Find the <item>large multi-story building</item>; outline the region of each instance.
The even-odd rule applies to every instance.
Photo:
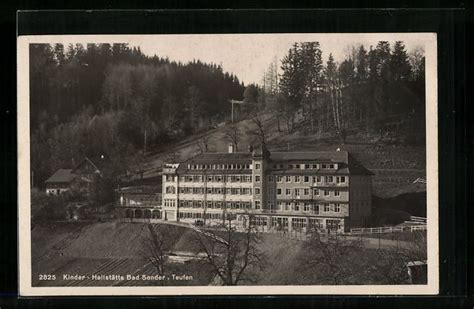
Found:
[[[249,152],[234,152],[230,145],[228,153],[204,153],[181,163],[165,164],[163,171],[162,192],[163,219],[190,222],[201,221],[206,224],[221,223],[230,216],[234,218],[237,225],[247,226],[249,220],[262,229],[298,230],[303,231],[310,229],[342,231],[347,228],[365,226],[371,213],[372,186],[371,173],[358,162],[346,151],[318,152],[269,152],[265,147]]]

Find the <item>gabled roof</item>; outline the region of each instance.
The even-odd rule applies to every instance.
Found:
[[[100,173],[100,172],[99,168],[89,159],[90,158],[84,157],[85,158],[78,163],[71,171],[71,173],[74,173],[79,167],[85,163],[85,162],[90,164],[96,171],[96,172]]]
[[[370,175],[374,175],[359,162],[350,155],[347,151],[318,151],[316,152],[270,152],[269,157],[269,162],[310,162],[312,161],[320,163],[339,163],[337,174]],[[237,152],[235,153],[203,153],[187,160],[180,164],[177,170],[178,173],[201,174],[204,170],[192,170],[188,169],[188,165],[199,164],[251,164],[254,156],[251,152]],[[206,170],[206,173],[225,174],[229,173],[236,174],[244,174],[251,173],[251,170],[244,168],[240,170]],[[305,173],[304,170],[293,171],[287,170],[282,171],[276,171],[276,173],[291,174],[296,174]],[[334,171],[319,170],[317,174],[334,174]],[[306,173],[315,173],[309,169]]]
[[[252,164],[252,154],[249,152],[236,152],[232,153],[222,152],[217,152],[215,153],[203,153],[189,159],[185,161],[180,164],[177,170],[178,173],[191,173],[189,174],[197,173],[201,174],[204,170],[193,170],[188,169],[188,165],[199,164]],[[209,173],[225,174],[228,172],[225,170],[206,170]],[[251,170],[247,169],[240,170],[232,170],[233,173],[251,173]]]
[[[215,153],[203,153],[196,156],[187,160],[180,164],[180,168],[182,167],[187,168],[188,164],[212,164],[235,163],[252,163],[252,154],[247,152],[237,152],[233,153],[221,152],[217,152]]]
[[[318,151],[316,152],[270,152],[270,160],[275,161],[312,161],[327,162],[344,163],[348,163],[348,151]]]
[[[71,173],[72,171],[72,169],[59,169],[49,178],[44,182],[49,183],[68,183],[72,181],[74,179],[75,175]]]
[[[160,193],[159,191],[159,187],[157,186],[130,186],[128,187],[122,187],[116,190],[118,192],[122,193],[141,194],[156,194]]]

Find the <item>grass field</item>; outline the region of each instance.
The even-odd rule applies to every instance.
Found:
[[[184,264],[167,264],[166,271],[171,274],[192,276],[192,280],[177,281],[107,280],[93,280],[89,278],[67,281],[62,275],[139,275],[157,275],[156,269],[148,262],[143,239],[148,231],[145,223],[83,223],[63,222],[37,225],[32,231],[32,286],[110,286],[209,285],[213,280],[213,275],[209,268],[194,260]],[[306,254],[305,242],[283,238],[277,235],[263,234],[263,241],[260,246],[267,265],[263,270],[250,270],[256,273],[256,282],[242,282],[242,284],[276,285],[329,284],[326,277],[317,275],[326,271],[323,264],[310,270],[302,268],[301,257]],[[375,249],[360,248],[352,252],[347,258],[352,264],[343,283],[352,284],[385,284],[385,280],[373,266],[376,261]],[[175,235],[172,245],[172,250],[193,252],[197,249],[194,232],[190,229],[172,225],[160,225],[162,232]],[[40,280],[40,276],[45,274],[56,275],[55,281]]]
[[[85,274],[92,275],[157,275],[156,269],[148,261],[144,241],[148,232],[146,224],[118,223],[83,223],[66,222],[62,223],[56,223],[37,225],[32,231],[32,278],[33,286],[83,286],[94,285],[98,286],[121,285],[159,285],[159,282],[152,281],[94,280],[89,279],[69,281],[63,279],[63,275]],[[195,262],[191,262],[184,265],[169,265],[168,272],[180,275],[188,275],[193,277],[193,281],[172,281],[171,285],[207,285],[212,278],[207,270]],[[173,246],[173,250],[183,251],[186,246],[186,239],[191,237],[192,232],[188,229],[174,226],[163,226],[164,231],[181,235]],[[42,274],[54,274],[58,280],[52,281],[45,281],[39,280]]]

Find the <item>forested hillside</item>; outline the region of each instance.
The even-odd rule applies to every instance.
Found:
[[[149,147],[204,130],[221,121],[230,113],[229,99],[242,99],[244,87],[237,77],[224,71],[220,66],[196,61],[187,64],[177,63],[165,58],[145,56],[138,48],[131,48],[126,44],[76,44],[65,47],[61,44],[31,44],[30,49],[30,105],[32,169],[34,173],[34,185],[39,185],[59,167],[69,167],[86,155],[94,159],[103,155],[116,173],[125,172],[127,166],[135,164],[129,157],[141,159],[136,153]]]
[[[353,46],[346,48],[346,58],[337,63],[330,52],[325,64],[323,60],[323,53],[318,42],[309,42],[295,43],[281,62],[282,75],[277,73],[278,62],[272,63],[264,76],[265,101],[277,118],[279,130],[286,130],[290,133],[299,127],[311,133],[318,132],[330,133],[344,144],[347,134],[364,133],[387,136],[402,142],[422,145],[424,141],[425,97],[425,61],[423,48],[415,48],[409,54],[403,42],[397,40],[392,47],[388,41],[380,41],[375,47]]]

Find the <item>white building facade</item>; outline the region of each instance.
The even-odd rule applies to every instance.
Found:
[[[182,163],[165,164],[163,171],[162,192],[162,219],[210,225],[221,224],[227,219],[232,218],[237,226],[247,226],[250,222],[261,230],[305,231],[316,230],[327,232],[336,231],[341,232],[350,227],[361,227],[366,225],[371,214],[372,200],[372,173],[351,157],[349,153],[344,151],[326,152],[270,152],[263,147],[250,153],[234,152],[230,148],[228,153],[204,153]]]

